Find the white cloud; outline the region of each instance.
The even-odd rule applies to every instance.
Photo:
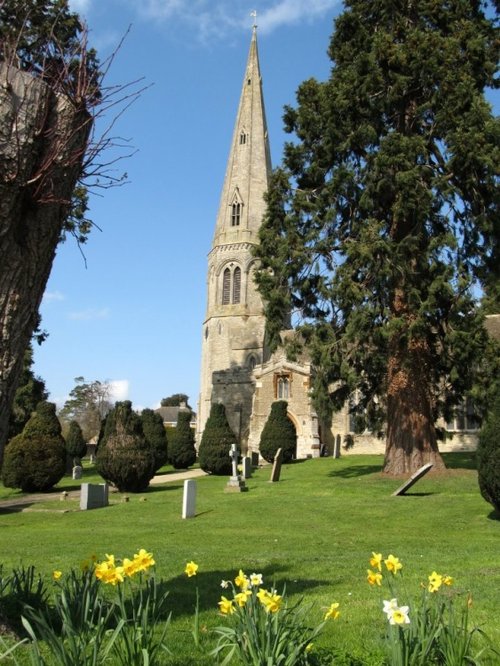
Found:
[[[55,291],[51,292],[45,292],[43,298],[43,303],[47,303],[54,302],[63,301],[65,300],[65,296],[59,291]]]
[[[108,382],[110,386],[110,401],[113,402],[126,400],[128,398],[129,388],[129,380],[124,379],[120,380],[111,380]]]
[[[273,6],[263,11],[257,18],[257,22],[260,30],[267,33],[271,32],[275,29],[285,25],[296,24],[302,21],[311,21],[325,14],[339,4],[340,0],[281,0]]]
[[[83,12],[87,10],[90,6],[91,2],[91,0],[70,0],[69,3],[71,11],[78,12]]]
[[[105,319],[109,318],[110,312],[109,308],[105,307],[104,308],[98,309],[91,308],[81,311],[76,311],[69,313],[68,317],[72,320],[83,321],[97,320],[101,319]]]

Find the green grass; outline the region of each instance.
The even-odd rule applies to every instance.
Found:
[[[472,594],[471,618],[500,646],[500,629],[497,619],[500,584],[500,563],[498,559],[500,519],[480,496],[473,457],[466,454],[449,454],[444,456],[449,468],[445,474],[427,474],[404,498],[390,495],[402,482],[380,474],[382,459],[377,456],[355,456],[309,460],[283,466],[279,484],[269,484],[270,467],[259,469],[247,483],[249,491],[241,494],[224,493],[225,477],[205,477],[197,480],[197,518],[181,520],[182,481],[153,487],[123,503],[119,494],[110,494],[110,508],[84,512],[77,511],[78,502],[68,500],[63,504],[68,513],[60,513],[62,501],[54,500],[31,506],[46,511],[0,511],[1,554],[4,570],[20,564],[34,564],[47,577],[54,569],[67,570],[92,554],[104,559],[105,553],[130,557],[142,547],[154,553],[158,575],[167,581],[173,614],[172,643],[180,661],[170,660],[171,664],[205,663],[201,657],[194,658],[189,634],[197,584],[200,592],[201,625],[208,628],[203,640],[210,644],[210,629],[222,622],[216,611],[221,579],[233,578],[241,567],[248,573],[262,572],[268,585],[272,580],[279,591],[285,583],[288,597],[315,603],[315,617],[320,618],[324,608],[334,601],[341,603],[342,618],[329,626],[322,640],[325,647],[339,646],[343,650],[366,657],[379,651],[379,639],[384,627],[380,601],[389,594],[387,587],[377,591],[366,584],[366,571],[372,550],[397,555],[402,561],[406,588],[417,595],[419,585],[433,570],[453,576],[457,591]],[[186,561],[193,560],[201,566],[197,578],[187,579],[183,572]],[[20,494],[0,487],[0,499]],[[66,478],[59,489],[75,488],[75,482]],[[87,468],[84,481],[98,481]]]

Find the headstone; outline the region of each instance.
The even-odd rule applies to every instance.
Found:
[[[96,460],[95,454],[90,454],[90,462],[91,464],[95,464]]]
[[[109,505],[108,496],[109,489],[108,484],[99,484],[81,483],[80,505],[80,509],[85,510],[105,507]]]
[[[66,501],[68,498],[68,492],[66,491],[62,491],[60,495],[60,501]]]
[[[74,480],[78,480],[82,478],[82,467],[79,465],[75,465],[72,469],[72,479]]]
[[[195,517],[196,513],[196,481],[193,479],[188,479],[184,481],[184,488],[182,510],[182,518],[185,519]]]
[[[340,458],[341,452],[340,453],[341,445],[341,437],[339,433],[334,439],[334,446],[333,457],[336,459]]]
[[[252,451],[251,454],[251,463],[253,468],[258,468],[259,466],[259,453],[256,451]]]
[[[433,463],[427,463],[421,467],[401,486],[391,495],[393,496],[397,496],[405,494],[410,488],[432,468]]]
[[[232,466],[232,475],[229,480],[225,488],[225,492],[241,492],[247,490],[245,483],[238,474],[237,464],[238,458],[238,452],[236,444],[232,444],[229,454],[231,458]]]
[[[279,448],[276,453],[274,459],[271,477],[269,482],[277,482],[280,480],[280,476],[282,461],[282,450],[283,449]]]
[[[244,456],[242,460],[242,474],[244,479],[247,479],[251,477],[252,471],[251,458],[247,456]]]

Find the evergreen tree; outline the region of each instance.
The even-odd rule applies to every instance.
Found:
[[[199,448],[199,464],[203,471],[217,475],[231,475],[232,467],[231,459],[229,455],[231,445],[236,443],[236,438],[229,425],[226,415],[224,404],[214,403],[211,408],[210,414],[205,426]]]
[[[85,454],[87,449],[87,445],[83,435],[82,429],[77,421],[71,421],[69,425],[68,433],[66,437],[66,449],[68,456],[70,459],[79,461]]]
[[[9,439],[22,432],[24,427],[39,403],[46,400],[48,396],[44,381],[39,377],[35,376],[32,369],[33,363],[33,348],[30,344],[24,355],[23,368],[17,389],[14,398],[9,421]]]
[[[167,434],[163,424],[163,420],[160,414],[150,409],[145,408],[141,414],[141,419],[144,435],[149,445],[155,453],[155,472],[163,466],[167,461],[168,456],[167,451]]]
[[[44,491],[48,490],[58,483],[65,473],[66,459],[66,449],[64,440],[61,434],[61,427],[56,414],[55,404],[47,402],[40,402],[35,412],[28,421],[22,432],[11,440],[6,448],[2,476],[3,483],[6,487],[19,488],[25,492]]]
[[[346,10],[338,17],[328,52],[333,63],[330,79],[322,84],[312,79],[299,86],[297,107],[285,109],[285,128],[299,139],[285,146],[284,168],[274,173],[267,197],[268,208],[256,253],[262,267],[257,280],[266,305],[270,342],[275,345],[288,312],[299,312],[303,319],[297,322],[315,368],[313,398],[320,417],[329,418],[357,388],[370,423],[376,428],[387,423],[385,471],[396,474],[413,471],[427,461],[439,468],[444,466],[437,448],[435,422],[439,415],[449,416],[451,410],[473,385],[474,373],[487,342],[477,302],[477,287],[486,287],[498,273],[500,241],[498,190],[500,124],[483,95],[485,87],[494,85],[500,42],[494,21],[484,14],[496,12],[492,2],[453,2],[417,0],[413,2],[346,0]]]
[[[105,422],[102,436],[99,441],[96,458],[96,468],[99,474],[108,482],[116,486],[119,491],[134,492],[141,492],[147,488],[155,470],[155,452],[145,438],[140,417],[134,412],[130,401],[116,402],[114,408],[108,413]]]
[[[482,496],[487,501],[500,513],[500,439],[499,435],[500,431],[500,392],[497,385],[497,396],[492,408],[483,425],[480,432],[477,452],[478,478],[479,485]]]
[[[259,449],[260,454],[267,462],[273,462],[275,456],[278,449],[282,448],[282,456],[283,462],[289,462],[295,458],[296,454],[297,437],[295,427],[287,415],[288,402],[282,400],[274,402],[271,406],[271,411],[262,431],[260,440]]]
[[[102,420],[106,414],[112,407],[110,400],[111,387],[109,383],[96,380],[90,382],[86,381],[83,376],[75,377],[75,386],[70,392],[68,398],[59,412],[60,419],[66,422],[74,420],[78,421],[83,432],[84,438],[88,441],[98,434]]]
[[[193,465],[196,461],[195,438],[193,430],[190,424],[192,417],[192,411],[179,411],[177,419],[176,427],[169,429],[169,448],[168,453],[169,461],[175,469],[184,469]]]
[[[189,402],[189,397],[187,394],[177,393],[165,398],[161,399],[161,407],[174,406],[181,406],[182,403],[185,403],[185,406],[189,409],[191,409]]]

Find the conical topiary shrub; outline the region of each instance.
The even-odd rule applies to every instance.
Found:
[[[55,404],[47,402],[42,402],[37,405],[36,410],[26,424],[22,432],[10,441],[5,450],[2,472],[2,479],[5,487],[20,488],[23,492],[47,491],[60,481],[65,472],[66,464],[66,445],[61,433],[61,427],[57,417]]]
[[[284,462],[290,462],[296,455],[296,451],[297,437],[295,427],[287,415],[288,402],[284,401],[277,401],[272,404],[270,414],[261,434],[259,449],[261,455],[267,462],[272,462],[278,449],[282,448],[282,458]]]
[[[168,446],[166,430],[161,416],[158,412],[145,408],[141,414],[141,419],[144,435],[146,439],[153,451],[155,456],[155,472],[159,469],[166,463],[168,458],[167,449]]]
[[[68,457],[73,461],[80,462],[81,458],[85,455],[87,447],[81,427],[77,421],[70,421],[69,428],[66,438],[66,449]]]
[[[199,463],[201,468],[206,472],[217,475],[231,475],[232,467],[231,459],[229,455],[230,449],[232,444],[236,443],[236,438],[229,425],[227,419],[224,405],[216,403],[212,405],[211,412],[204,429],[199,449]]]
[[[130,401],[116,402],[114,409],[108,413],[98,445],[96,457],[96,468],[100,475],[108,482],[114,485],[122,492],[140,492],[146,489],[155,471],[155,456],[154,451],[144,435],[140,416],[133,411]]]
[[[169,434],[169,461],[175,469],[184,469],[189,467],[195,463],[196,459],[195,438],[193,430],[190,424],[192,417],[192,411],[178,411],[176,428],[171,428]]]
[[[480,490],[483,497],[488,502],[500,513],[500,392],[499,392],[487,417],[480,431],[477,451],[478,479]]]

